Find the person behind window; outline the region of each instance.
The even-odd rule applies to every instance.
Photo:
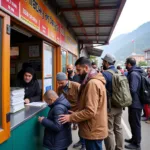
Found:
[[[41,97],[41,92],[39,84],[35,76],[35,71],[32,69],[34,68],[28,67],[24,70],[23,75],[23,77],[19,79],[23,79],[18,81],[20,82],[17,81],[16,86],[19,87],[23,87],[25,90],[25,95],[24,100],[25,104],[29,104],[28,103],[40,101]]]

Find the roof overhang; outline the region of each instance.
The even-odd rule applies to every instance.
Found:
[[[88,55],[91,55],[100,57],[102,55],[103,51],[104,50],[96,48],[90,47],[86,47],[86,48]]]
[[[59,9],[58,10],[58,14],[64,16],[66,21],[67,21],[68,28],[71,28],[75,34],[79,42],[83,44],[100,44],[104,45],[108,44],[115,27],[125,4],[126,0],[56,0]]]

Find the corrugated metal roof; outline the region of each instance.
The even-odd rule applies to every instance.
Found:
[[[111,31],[111,27],[103,27],[99,28],[99,34],[102,35],[109,35],[110,31]]]
[[[72,8],[72,6],[70,4],[70,0],[56,0],[56,2],[59,6],[61,8]]]
[[[94,1],[92,0],[75,0],[75,1],[77,5],[77,7],[80,7],[78,8],[83,7],[94,7]]]
[[[68,12],[70,13],[66,12],[65,11],[64,15],[68,22],[73,25],[78,25],[78,22],[76,18],[75,20],[76,17],[74,13],[75,12]]]
[[[100,0],[97,5],[96,7],[95,5],[95,1],[93,0],[56,0],[60,10],[64,15],[69,24],[70,28],[72,28],[78,39],[84,43],[90,44],[95,43],[101,43],[106,44],[108,43],[120,15],[125,4],[126,0]],[[80,36],[78,35],[83,35],[86,37]],[[96,37],[98,36],[96,35],[102,35],[100,36]]]
[[[88,35],[93,34],[97,31],[96,30],[93,26],[93,28],[85,28],[86,32]]]
[[[118,5],[120,2],[120,0],[100,0],[100,2],[99,6],[118,6]]]
[[[83,22],[84,22],[84,25],[94,25],[95,23],[95,11],[90,11],[86,12],[83,11],[79,12]]]
[[[100,24],[113,24],[115,16],[116,16],[117,12],[117,10],[100,10],[99,13],[99,20]]]

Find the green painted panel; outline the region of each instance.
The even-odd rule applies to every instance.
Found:
[[[11,132],[11,138],[7,139],[9,140],[0,145],[0,150],[41,150],[43,149],[42,146],[43,137],[44,129],[38,122],[38,116],[47,116],[47,114],[49,110],[49,108],[46,108],[46,109],[40,112],[34,116],[30,119],[25,122]]]

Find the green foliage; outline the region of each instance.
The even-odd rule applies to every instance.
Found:
[[[92,56],[91,54],[90,59],[91,60],[89,61],[94,62],[98,65],[98,61],[96,56]]]
[[[140,66],[147,66],[148,65],[147,62],[143,61],[141,61],[137,64]]]

